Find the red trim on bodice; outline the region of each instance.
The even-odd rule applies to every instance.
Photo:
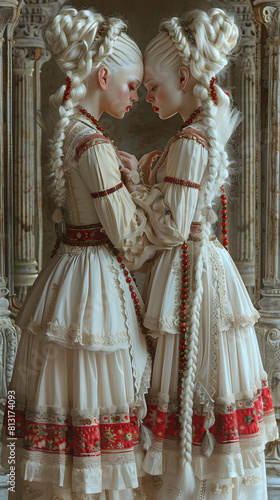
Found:
[[[76,152],[75,159],[78,162],[82,154],[88,149],[93,146],[97,144],[103,143],[107,143],[111,144],[110,140],[106,139],[102,134],[98,133],[94,133],[86,136],[81,140],[76,148]],[[96,140],[101,141],[97,143],[96,144]]]

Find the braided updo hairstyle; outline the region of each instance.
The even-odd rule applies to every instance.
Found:
[[[197,362],[200,314],[203,290],[202,285],[202,272],[204,263],[205,247],[210,233],[211,223],[215,222],[217,217],[212,207],[214,197],[220,192],[220,188],[228,175],[229,160],[225,149],[226,143],[239,122],[239,112],[232,107],[228,96],[219,85],[214,84],[217,96],[217,105],[213,102],[210,90],[210,80],[228,65],[230,54],[237,44],[239,37],[239,31],[234,21],[232,14],[217,8],[213,8],[206,12],[199,9],[194,9],[187,12],[181,18],[173,17],[163,22],[160,27],[161,32],[149,44],[145,52],[145,63],[150,67],[172,71],[176,71],[183,65],[188,67],[192,75],[198,82],[193,89],[193,93],[201,101],[205,134],[209,144],[208,176],[203,188],[204,206],[202,210],[201,233],[200,247],[195,268],[195,291],[190,304],[190,319],[189,340],[186,357],[186,367],[183,379],[180,423],[181,421],[181,459],[185,477],[194,479],[193,472],[189,466],[192,460],[192,431],[193,397]],[[185,24],[195,39],[195,44],[184,30]],[[190,486],[185,484],[181,486],[184,491],[193,489],[194,485]]]
[[[58,65],[64,74],[70,77],[73,85],[68,99],[64,101],[64,95],[66,88],[66,84],[62,85],[50,98],[49,102],[53,112],[59,116],[55,128],[50,153],[49,169],[51,173],[54,200],[58,208],[53,215],[53,220],[58,223],[62,221],[61,208],[65,205],[66,195],[65,179],[63,165],[63,144],[65,136],[65,130],[74,111],[74,107],[86,94],[87,90],[84,83],[88,76],[103,64],[113,72],[126,66],[130,63],[135,64],[142,63],[142,56],[140,50],[134,41],[124,32],[128,27],[123,20],[113,17],[105,18],[100,14],[92,10],[77,10],[73,8],[66,7],[59,12],[46,30],[46,38],[52,52],[56,57]],[[100,29],[103,25],[104,29],[100,36]]]

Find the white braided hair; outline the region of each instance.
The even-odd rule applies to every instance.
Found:
[[[64,205],[66,200],[66,190],[63,163],[63,146],[65,135],[65,130],[74,111],[74,107],[87,92],[84,82],[91,73],[99,68],[102,63],[109,69],[114,72],[130,63],[136,64],[143,60],[140,50],[136,44],[124,31],[128,27],[123,20],[113,17],[105,19],[102,15],[92,10],[77,10],[73,8],[65,7],[56,16],[46,31],[46,38],[60,68],[72,80],[72,88],[68,100],[64,100],[64,93],[66,89],[66,84],[62,85],[50,98],[49,102],[53,112],[59,116],[56,124],[50,151],[49,171],[52,178],[52,192],[57,209],[53,215],[53,220],[58,223],[62,221],[61,209]],[[97,34],[103,22],[106,25],[101,37]]]
[[[186,357],[186,367],[182,383],[182,395],[180,420],[181,426],[180,436],[181,454],[181,463],[183,472],[181,488],[185,494],[194,489],[194,477],[190,465],[192,461],[192,431],[193,399],[198,351],[200,312],[203,292],[202,281],[202,274],[205,258],[205,249],[210,233],[211,225],[217,218],[212,206],[215,195],[220,194],[220,187],[228,176],[228,170],[229,162],[225,147],[228,140],[238,123],[239,115],[238,111],[232,108],[229,98],[219,86],[215,84],[219,104],[215,105],[210,92],[210,80],[228,64],[230,54],[236,45],[239,37],[239,31],[231,14],[217,8],[213,8],[207,12],[197,9],[186,12],[181,19],[174,17],[163,22],[160,27],[163,31],[154,39],[149,44],[145,52],[145,62],[150,66],[159,70],[177,71],[182,65],[189,67],[191,73],[199,83],[195,85],[193,91],[194,95],[200,99],[203,110],[206,137],[209,143],[208,176],[203,190],[204,206],[202,210],[201,237],[200,246],[194,273],[195,289],[190,308],[190,321],[189,338]],[[184,30],[181,21],[188,27],[195,39],[194,44]]]

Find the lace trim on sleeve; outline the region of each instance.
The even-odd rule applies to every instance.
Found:
[[[102,144],[106,143],[111,144],[111,142],[105,138],[102,134],[96,133],[85,136],[82,140],[81,140],[76,148],[76,152],[75,159],[78,162],[85,151],[91,147],[92,147],[98,144]]]
[[[201,185],[197,183],[191,181],[185,180],[178,178],[166,176],[164,179],[164,182],[181,185],[187,187],[194,188],[199,190],[201,189]]]
[[[95,192],[91,193],[91,196],[94,198],[100,198],[111,194],[125,186],[124,185],[121,181],[120,183],[113,187],[109,189],[104,190],[99,192]]]

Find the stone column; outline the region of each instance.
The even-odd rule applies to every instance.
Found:
[[[7,396],[7,389],[11,378],[19,337],[18,329],[14,325],[10,316],[9,301],[5,297],[9,294],[13,294],[13,252],[9,251],[13,248],[13,191],[12,187],[13,179],[12,146],[12,118],[11,114],[12,104],[11,100],[12,74],[12,57],[13,33],[19,14],[21,3],[16,0],[0,0],[0,432],[2,427],[4,410]],[[7,477],[4,470],[0,466],[0,489],[7,487]]]
[[[234,11],[238,23],[241,29],[242,38],[236,61],[229,71],[226,80],[222,82],[224,87],[229,89],[230,95],[236,102],[242,114],[242,121],[236,134],[236,166],[241,170],[231,177],[232,185],[227,189],[229,212],[229,247],[231,255],[237,266],[244,282],[253,299],[255,291],[255,171],[255,108],[254,104],[255,96],[255,30],[250,5],[244,0],[219,0],[215,2],[208,0],[214,6]]]
[[[242,113],[242,121],[239,127],[240,131],[239,153],[238,157],[241,161],[241,170],[238,177],[239,183],[239,192],[238,201],[234,203],[234,207],[235,219],[231,232],[236,244],[234,259],[244,282],[247,287],[251,297],[253,297],[255,288],[255,272],[254,268],[255,260],[255,33],[254,24],[250,8],[244,1],[245,0],[230,2],[232,8],[235,12],[242,30],[242,44],[232,73],[234,85],[234,95]]]
[[[256,145],[256,181],[257,196],[256,211],[257,287],[261,317],[256,328],[265,367],[267,371],[277,418],[280,424],[280,253],[280,115],[280,2],[262,3],[258,0],[254,4],[254,16],[257,23],[256,30],[256,82],[256,122],[257,126]],[[267,461],[268,483],[271,498],[279,498],[280,490],[280,445],[278,441],[269,445],[267,452]]]
[[[42,266],[42,197],[41,174],[41,131],[37,122],[41,99],[40,73],[42,65],[51,56],[46,48],[43,36],[43,29],[55,14],[63,0],[54,1],[50,0],[25,0],[25,4],[22,10],[18,25],[15,32],[15,46],[13,54],[14,96],[13,102],[14,106],[14,239],[15,267],[15,285],[17,301],[22,304],[28,290],[35,280]]]
[[[13,117],[14,127],[14,228],[15,288],[18,303],[22,303],[29,288],[37,277],[38,271],[38,266],[36,258],[35,237],[35,192],[36,188],[35,169],[35,157],[34,137],[35,133],[34,92],[34,64],[36,53],[36,48],[20,48],[16,45],[13,52],[13,91],[14,113]]]

